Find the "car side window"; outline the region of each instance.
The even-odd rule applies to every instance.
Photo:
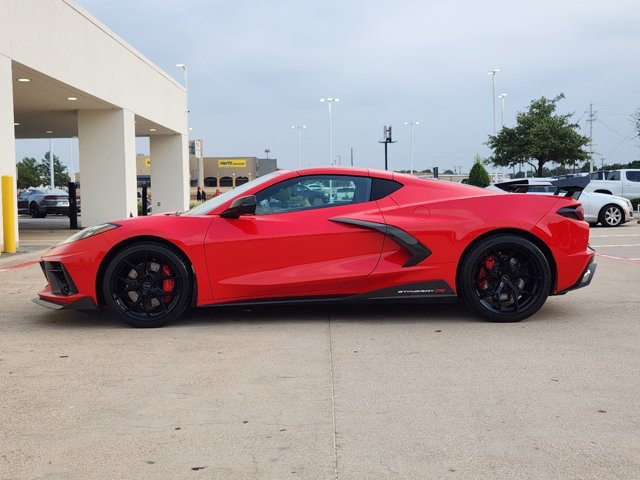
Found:
[[[366,202],[370,200],[371,184],[371,179],[367,177],[340,175],[309,175],[286,180],[271,186],[256,194],[256,215],[265,215],[332,207],[342,205]]]
[[[612,180],[616,181],[620,180],[620,172],[618,171],[610,171],[607,176],[607,180]]]
[[[628,180],[632,182],[640,182],[640,171],[628,171],[626,172],[627,180]]]

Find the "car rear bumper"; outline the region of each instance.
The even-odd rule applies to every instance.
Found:
[[[588,286],[592,281],[596,271],[597,265],[594,261],[595,255],[590,260],[580,276],[578,280],[574,285],[567,289],[563,291],[557,293],[557,295],[561,295],[570,291],[582,288]]]
[[[55,214],[68,215],[69,213],[69,206],[46,206],[46,207],[42,209],[48,214]]]

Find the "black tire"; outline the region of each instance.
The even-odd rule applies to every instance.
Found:
[[[46,217],[46,212],[42,212],[39,207],[37,203],[33,202],[30,206],[30,210],[29,211],[32,218],[42,218]]]
[[[599,214],[599,221],[603,226],[608,227],[614,227],[618,226],[623,223],[624,219],[624,214],[621,208],[617,205],[611,204],[607,204],[601,210]]]
[[[535,244],[520,236],[505,234],[498,234],[484,239],[470,249],[461,260],[458,278],[458,291],[464,302],[471,310],[494,322],[515,322],[520,321],[534,314],[542,307],[552,289],[552,273],[547,258]]]
[[[112,258],[105,271],[102,284],[103,297],[107,306],[131,326],[141,328],[153,328],[163,326],[176,320],[184,311],[190,303],[193,281],[190,269],[184,260],[172,250],[158,243],[146,242],[126,247]]]

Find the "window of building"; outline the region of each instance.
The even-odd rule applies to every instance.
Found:
[[[225,176],[220,178],[220,187],[232,187],[233,185],[233,181],[232,177]]]
[[[236,186],[238,186],[246,183],[249,181],[248,177],[240,176],[236,178]]]
[[[204,180],[204,186],[209,187],[217,187],[217,178],[215,177],[206,177]]]

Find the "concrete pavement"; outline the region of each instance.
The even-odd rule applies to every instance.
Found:
[[[640,478],[640,295],[640,263],[615,254],[599,258],[597,275],[589,288],[549,299],[539,314],[518,324],[495,324],[482,321],[457,304],[449,305],[199,309],[168,328],[149,330],[129,329],[111,316],[47,310],[28,301],[45,282],[37,264],[0,271],[4,291],[0,316],[0,479],[204,478],[219,479],[625,479]],[[603,235],[636,235],[640,227],[629,224],[619,228],[592,230],[592,244]],[[611,240],[628,246],[630,237]]]

